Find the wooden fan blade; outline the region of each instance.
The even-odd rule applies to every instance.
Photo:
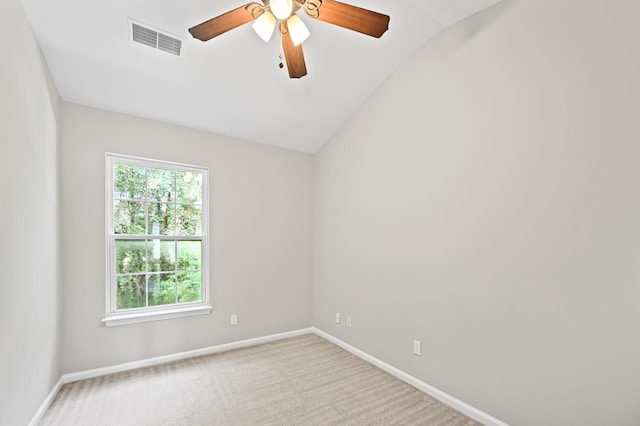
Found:
[[[386,15],[358,7],[342,3],[332,0],[312,0],[306,2],[304,6],[305,11],[310,17],[345,28],[359,32],[373,37],[380,38],[388,29],[390,17]]]
[[[302,45],[294,46],[286,21],[281,22],[281,34],[283,50],[290,78],[300,78],[307,75],[306,65],[302,48]]]
[[[264,11],[263,6],[257,3],[251,3],[242,6],[190,28],[189,31],[193,37],[205,42],[226,32],[249,22],[260,16]]]

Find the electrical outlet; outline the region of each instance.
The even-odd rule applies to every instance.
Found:
[[[340,324],[340,313],[336,313],[335,316],[335,320],[336,324]]]
[[[347,321],[347,327],[350,328],[352,327],[352,320],[351,316],[347,316],[346,323]]]
[[[414,339],[413,346],[413,353],[418,356],[421,356],[422,350],[421,345],[421,341],[415,340]]]
[[[237,314],[231,314],[230,317],[230,325],[233,326],[234,326],[238,324],[238,321]]]

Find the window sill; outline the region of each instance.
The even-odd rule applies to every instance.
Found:
[[[125,325],[146,322],[199,315],[211,314],[212,307],[208,305],[200,305],[202,306],[187,307],[176,309],[120,315],[114,315],[101,320],[108,327]]]

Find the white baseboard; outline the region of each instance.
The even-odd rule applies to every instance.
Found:
[[[51,404],[57,395],[64,383],[62,377],[60,377],[51,390],[41,405],[28,424],[28,426],[34,426],[38,425],[41,420]]]
[[[117,365],[62,375],[64,383],[68,383],[125,371],[158,365],[180,360],[232,350],[261,344],[306,334],[312,333],[312,328],[298,330],[235,342],[189,351],[162,356],[155,357]]]
[[[426,383],[356,348],[333,336],[317,328],[313,327],[312,329],[314,333],[337,345],[351,353],[383,370],[451,407],[471,418],[487,426],[509,426],[508,424],[497,419],[489,415]]]
[[[313,332],[312,328],[308,328],[287,332],[235,342],[189,351],[145,359],[137,361],[62,375],[38,410],[32,418],[28,425],[33,426],[38,425],[47,410],[64,384],[87,379],[125,371],[157,365],[189,358],[223,352],[235,349],[243,348],[311,333]]]
[[[313,327],[256,338],[190,351],[150,358],[138,361],[62,375],[44,401],[27,426],[37,426],[61,388],[64,384],[87,379],[130,370],[152,366],[189,358],[223,352],[235,349],[243,348],[306,334],[314,333],[339,346],[362,359],[376,366],[466,415],[471,418],[488,426],[509,426],[509,425],[457,399],[434,387],[429,385],[410,375],[354,347],[317,328]]]

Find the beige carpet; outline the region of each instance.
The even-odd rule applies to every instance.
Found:
[[[478,423],[320,337],[311,334],[265,344],[101,377],[68,384],[63,387],[42,421],[44,425],[290,425],[478,425]]]

